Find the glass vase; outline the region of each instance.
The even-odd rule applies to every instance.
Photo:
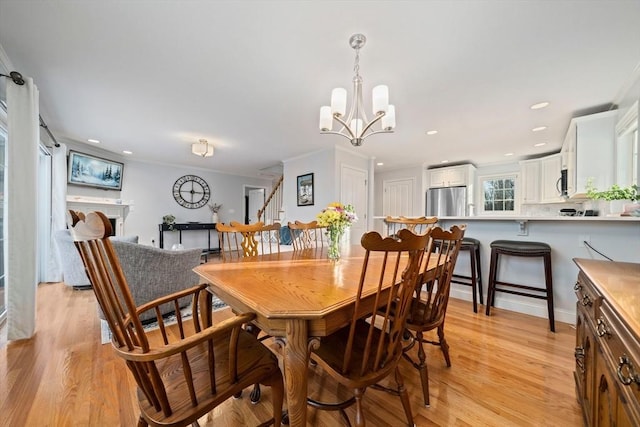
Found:
[[[328,235],[328,259],[336,261],[340,259],[340,245],[344,231],[342,228],[329,226],[327,231]]]

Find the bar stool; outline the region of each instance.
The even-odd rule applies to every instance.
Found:
[[[491,248],[491,255],[489,279],[488,292],[486,308],[486,315],[490,315],[490,307],[494,305],[496,292],[503,292],[528,297],[547,300],[549,322],[551,331],[555,333],[553,294],[551,262],[551,248],[548,244],[540,242],[515,241],[507,240],[495,240],[490,244]],[[497,280],[498,260],[500,255],[505,255],[521,257],[542,257],[544,262],[545,282],[545,289],[526,285],[503,282]]]
[[[477,313],[477,309],[478,295],[479,297],[480,304],[483,304],[482,275],[481,274],[480,247],[480,241],[476,239],[468,237],[464,237],[461,244],[460,251],[469,251],[471,276],[467,276],[458,274],[453,274],[450,282],[470,286],[472,287],[473,307],[474,313]]]

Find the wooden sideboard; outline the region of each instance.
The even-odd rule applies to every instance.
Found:
[[[576,384],[577,398],[582,407],[586,426],[640,426],[640,264],[582,259],[574,259],[580,271],[574,288],[578,299],[577,304],[575,360],[576,364],[574,375]]]

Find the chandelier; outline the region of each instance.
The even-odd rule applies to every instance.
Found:
[[[199,142],[191,144],[191,148],[192,154],[203,157],[211,157],[214,153],[214,149],[213,145],[209,144],[206,139],[199,139]]]
[[[353,97],[350,110],[346,117],[347,91],[343,88],[334,88],[331,95],[331,106],[322,106],[320,110],[320,119],[319,126],[321,133],[339,135],[349,139],[353,146],[360,146],[367,137],[379,133],[391,133],[395,127],[395,107],[389,104],[389,94],[387,85],[378,85],[372,89],[372,110],[374,117],[369,121],[366,115],[362,98],[362,86],[363,80],[359,73],[359,52],[366,42],[366,37],[360,33],[351,36],[349,44],[356,52],[354,66],[355,75],[353,79]],[[343,126],[337,131],[332,130],[334,120]],[[381,129],[373,130],[372,126],[381,120]]]

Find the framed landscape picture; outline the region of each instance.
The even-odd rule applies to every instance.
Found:
[[[70,151],[69,155],[68,170],[68,183],[70,184],[87,186],[111,190],[121,190],[124,163],[113,161],[74,151]]]
[[[297,176],[297,206],[309,206],[314,205],[314,176],[313,172],[308,174]]]

